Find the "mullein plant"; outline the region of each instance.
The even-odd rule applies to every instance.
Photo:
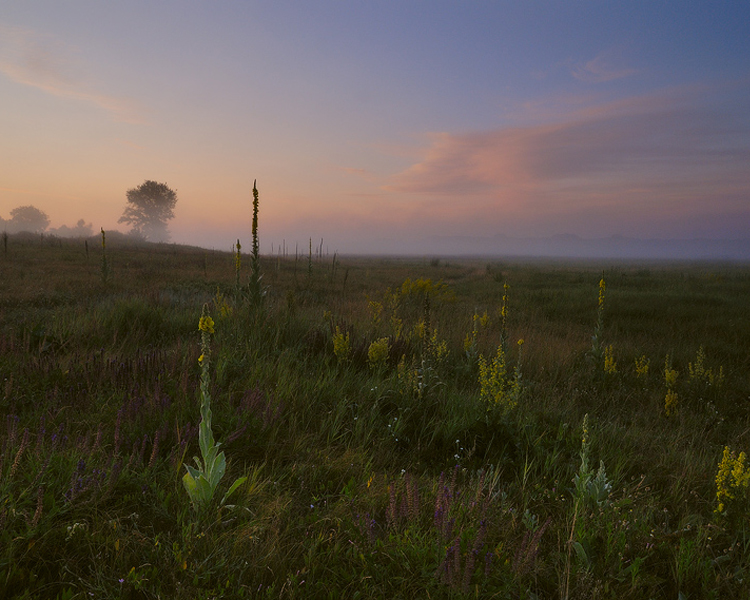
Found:
[[[580,456],[581,460],[578,473],[574,477],[573,482],[575,487],[573,492],[578,506],[582,503],[595,504],[600,506],[608,500],[612,487],[611,483],[607,477],[604,462],[600,461],[599,469],[595,473],[589,464],[590,443],[589,437],[588,414],[585,414],[582,426],[582,439]]]
[[[604,363],[603,367],[606,375],[613,375],[617,373],[617,366],[616,361],[614,357],[614,352],[613,345],[611,344],[605,348],[604,355]]]
[[[109,267],[107,260],[106,249],[106,240],[105,231],[101,227],[101,234],[102,256],[101,276],[102,282],[106,283],[109,279],[110,272]]]
[[[604,366],[605,350],[603,343],[604,313],[604,309],[606,285],[603,275],[599,283],[599,289],[597,315],[597,319],[592,338],[592,346],[588,353],[589,357],[593,360],[597,371]]]
[[[509,294],[508,294],[510,287],[506,281],[503,285],[503,291],[502,304],[499,313],[501,321],[501,331],[500,333],[501,337],[500,342],[503,349],[503,352],[507,354],[508,350],[508,336],[507,323],[509,304]]]
[[[479,370],[480,397],[486,402],[488,411],[497,410],[502,414],[511,410],[517,406],[522,392],[521,359],[521,351],[523,344],[523,340],[518,340],[518,360],[512,376],[508,376],[508,369],[506,363],[506,356],[502,346],[498,346],[495,357],[489,362],[481,355],[478,360]]]
[[[187,471],[183,477],[183,483],[194,507],[198,511],[203,511],[208,507],[213,499],[215,492],[226,471],[226,459],[223,451],[219,452],[220,443],[216,442],[213,435],[211,423],[212,417],[210,391],[210,337],[214,332],[214,322],[208,314],[205,304],[199,322],[199,329],[201,333],[201,353],[199,360],[201,371],[200,391],[201,395],[201,422],[199,428],[199,445],[201,452],[201,458],[195,457],[197,468],[185,464]],[[221,501],[222,507],[233,492],[248,478],[240,476],[230,487]]]
[[[253,206],[252,239],[251,271],[249,287],[250,295],[250,299],[253,306],[260,306],[263,296],[263,292],[261,284],[262,276],[260,270],[258,226],[259,192],[256,185],[257,181],[254,180],[253,195]]]
[[[473,367],[476,363],[479,355],[478,346],[478,340],[480,327],[484,329],[489,325],[490,319],[486,311],[481,317],[475,310],[472,319],[472,329],[471,333],[467,333],[464,339],[464,349],[465,355],[469,363],[469,365]]]
[[[241,273],[241,246],[240,241],[241,240],[237,239],[235,250],[235,294],[237,299],[239,299],[241,287],[240,277]]]

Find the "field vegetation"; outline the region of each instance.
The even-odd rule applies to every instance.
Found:
[[[105,239],[67,240],[38,236],[6,236],[0,255],[0,598],[750,598],[750,382],[750,267],[744,264],[575,262],[530,260],[365,258],[321,255],[271,256],[161,244],[132,244],[108,232]]]

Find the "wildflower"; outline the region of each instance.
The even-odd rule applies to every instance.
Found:
[[[602,310],[604,305],[605,294],[606,286],[604,278],[602,276],[599,283],[599,292],[598,305],[600,310]]]
[[[643,355],[635,360],[635,366],[636,376],[638,377],[647,376],[650,362],[645,355]]]
[[[334,353],[340,365],[348,361],[351,353],[350,333],[343,334],[337,325],[333,338]]]
[[[371,369],[375,370],[379,370],[385,367],[388,357],[390,349],[388,338],[381,338],[371,343],[368,349],[368,361]]]
[[[677,405],[678,403],[678,398],[676,392],[670,388],[667,392],[665,400],[665,413],[667,417],[676,416],[678,413]]]
[[[673,389],[676,383],[678,375],[678,372],[671,367],[671,358],[668,354],[665,361],[664,377],[665,375],[665,382],[668,389]]]
[[[368,300],[368,309],[371,314],[373,327],[377,328],[381,322],[381,318],[384,308],[383,304],[379,302]]]
[[[201,316],[199,323],[199,330],[205,332],[212,334],[215,334],[214,325],[215,325],[213,319],[209,316]]]
[[[617,372],[616,363],[614,356],[613,346],[611,344],[605,348],[604,357],[604,369],[605,373],[610,374],[614,374]]]
[[[479,372],[480,394],[490,405],[509,411],[517,405],[520,392],[520,377],[517,369],[514,378],[508,377],[507,372],[505,355],[501,344],[497,350],[496,355],[489,364],[482,355],[479,359]]]
[[[727,502],[734,500],[736,492],[743,488],[747,489],[750,485],[750,470],[746,465],[746,454],[742,451],[737,458],[734,452],[730,450],[728,446],[725,446],[722,458],[718,466],[718,471],[715,479],[717,488],[716,496],[718,504],[715,513],[724,513]]]

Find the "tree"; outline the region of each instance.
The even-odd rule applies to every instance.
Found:
[[[80,219],[74,227],[70,227],[66,225],[63,225],[57,228],[50,229],[48,233],[61,237],[68,237],[72,238],[77,237],[84,238],[93,236],[93,225],[90,223],[87,224],[84,219]]]
[[[167,221],[175,217],[173,210],[177,201],[176,192],[168,187],[166,183],[158,183],[147,179],[143,184],[126,192],[128,204],[118,222],[132,225],[131,233],[151,241],[167,241],[171,238],[167,228]]]
[[[10,233],[22,232],[41,233],[49,226],[50,220],[47,214],[31,205],[14,208],[10,213],[11,219],[5,222],[6,229]]]

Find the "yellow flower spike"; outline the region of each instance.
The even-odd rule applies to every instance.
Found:
[[[604,304],[606,285],[604,278],[602,277],[599,283],[599,307],[602,308]]]
[[[617,372],[616,363],[614,356],[614,352],[613,345],[610,345],[605,348],[604,359],[604,369],[605,373],[610,374],[614,374]]]
[[[650,362],[648,358],[644,355],[643,355],[635,360],[635,368],[636,376],[639,377],[647,376]]]
[[[746,454],[741,451],[738,457],[726,445],[719,465],[715,481],[716,483],[716,494],[717,504],[716,513],[724,513],[728,502],[736,499],[736,492],[743,488],[747,489],[750,485],[750,470],[745,468]]]
[[[665,413],[667,417],[676,416],[678,413],[677,404],[678,406],[678,398],[677,393],[670,389],[667,392],[665,399]]]
[[[212,334],[216,333],[215,332],[214,327],[215,324],[213,320],[210,316],[202,316],[199,321],[199,330]]]

